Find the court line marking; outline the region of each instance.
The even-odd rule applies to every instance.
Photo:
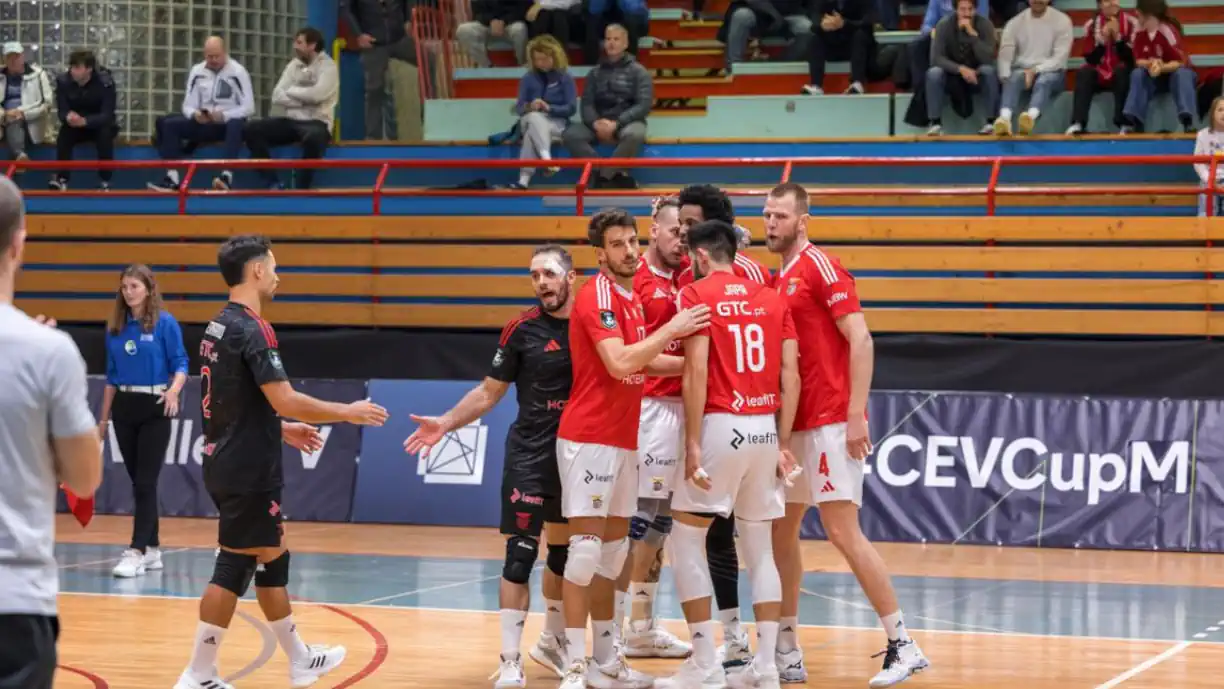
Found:
[[[388,606],[374,606],[374,604],[414,595],[450,589],[488,581],[501,578],[501,573],[496,575],[427,587],[412,590],[362,601],[354,605],[363,606],[386,607]]]
[[[72,563],[58,566],[58,570],[64,570],[80,568],[103,564],[116,564],[121,561],[122,556],[84,562]],[[161,551],[163,556],[193,550],[190,546]]]
[[[90,672],[67,665],[59,664],[56,668],[73,673],[85,678],[92,683],[95,689],[110,689],[109,683],[103,678]]]
[[[231,683],[253,673],[267,664],[277,650],[278,642],[269,625],[262,620],[240,610],[235,610],[236,615],[256,628],[262,637],[263,645],[260,654],[247,665],[225,679],[226,682]]]
[[[370,622],[354,614],[329,604],[323,603],[318,605],[323,608],[348,619],[358,625],[371,636],[375,644],[375,652],[370,661],[359,671],[336,685],[333,689],[346,689],[372,676],[385,662],[389,654],[389,646],[387,637]]]
[[[1111,689],[1141,674],[1151,668],[1181,653],[1196,643],[1192,641],[1184,641],[1175,645],[1120,674],[1104,683],[1098,685],[1093,689]]]
[[[978,630],[1000,634],[1010,634],[1007,630],[926,616],[906,614],[906,619],[914,619],[941,624],[945,624],[963,628],[967,630]],[[807,595],[869,612],[875,614],[875,609],[869,604],[859,602],[818,593],[801,587],[800,592]],[[944,607],[958,601],[954,600],[942,606],[931,606],[934,607]]]

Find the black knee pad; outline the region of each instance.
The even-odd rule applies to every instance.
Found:
[[[707,551],[726,550],[735,550],[735,525],[733,519],[718,516],[713,520],[707,533]]]
[[[507,581],[517,584],[527,584],[538,555],[539,543],[533,539],[517,536],[513,536],[507,540],[506,556],[503,569],[503,578]]]
[[[549,543],[546,561],[547,566],[550,571],[558,576],[563,577],[568,556],[569,544],[554,545]]]
[[[289,580],[290,560],[290,553],[286,550],[282,555],[270,562],[258,566],[255,576],[255,585],[259,588],[282,588],[287,586]]]
[[[241,597],[245,594],[249,587],[256,568],[256,560],[255,556],[240,554],[225,550],[221,550],[216,557],[213,576],[209,582]]]

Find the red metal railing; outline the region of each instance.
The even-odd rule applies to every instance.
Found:
[[[413,8],[411,24],[416,50],[420,95],[421,99],[454,98],[454,82],[453,75],[455,67],[472,67],[470,58],[456,49],[455,30],[457,26],[471,19],[470,3],[466,0],[439,0],[436,7],[420,5]]]
[[[729,167],[781,167],[781,181],[789,181],[795,167],[933,167],[988,166],[990,170],[984,186],[951,185],[852,187],[819,187],[820,196],[862,197],[888,195],[915,196],[985,196],[986,215],[996,215],[998,197],[1055,195],[1076,196],[1099,195],[1206,195],[1206,215],[1215,216],[1216,199],[1224,193],[1224,186],[1214,183],[1201,187],[1197,185],[1100,185],[1066,186],[1000,185],[999,180],[1003,166],[1142,165],[1209,165],[1209,180],[1216,180],[1221,159],[1213,156],[1168,155],[1160,156],[1027,156],[1001,157],[852,157],[625,159],[553,159],[551,166],[582,169],[574,189],[553,188],[518,190],[387,188],[387,178],[393,169],[517,169],[524,163],[516,159],[462,160],[403,159],[399,160],[301,160],[71,161],[31,161],[10,163],[6,174],[11,177],[17,170],[164,169],[169,167],[185,170],[179,195],[178,213],[185,214],[188,198],[201,196],[264,197],[305,195],[320,197],[371,197],[375,216],[382,213],[382,200],[387,197],[576,197],[576,214],[584,215],[587,198],[643,196],[648,193],[640,190],[590,190],[591,175],[596,167],[655,168]],[[199,169],[292,169],[313,167],[348,170],[361,169],[378,170],[372,188],[300,190],[235,190],[222,192],[190,188],[190,182]],[[166,196],[166,192],[140,191],[27,191],[27,196]],[[764,196],[769,189],[728,189],[733,196]]]

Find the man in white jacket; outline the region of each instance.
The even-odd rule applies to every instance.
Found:
[[[245,140],[253,159],[269,159],[271,147],[301,144],[304,159],[322,159],[328,145],[339,91],[338,67],[326,51],[322,33],[315,28],[305,27],[296,34],[294,42],[294,57],[284,70],[273,92],[272,103],[285,109],[284,116],[252,121],[245,127]],[[270,189],[284,189],[274,169],[264,169],[258,172]],[[298,168],[296,188],[310,188],[314,172],[314,168]]]
[[[222,159],[230,160],[239,158],[243,140],[243,128],[247,120],[255,115],[256,102],[249,74],[243,65],[228,57],[223,39],[212,35],[204,44],[204,61],[197,64],[190,70],[180,114],[159,118],[156,125],[156,142],[160,156],[165,160],[179,160],[185,156],[185,143],[194,148],[199,145],[220,142],[224,143]],[[151,189],[172,192],[179,190],[179,173],[171,168],[160,182],[148,184]],[[232,187],[232,174],[226,169],[214,178],[212,187],[222,190]]]
[[[997,61],[997,72],[1002,85],[1001,107],[994,125],[995,135],[1008,135],[1012,134],[1012,115],[1025,91],[1031,91],[1029,108],[1020,114],[1018,122],[1021,134],[1031,133],[1042,110],[1056,94],[1065,88],[1067,65],[1073,43],[1073,27],[1070,18],[1064,13],[1050,6],[1050,0],[1030,0],[1030,7],[1007,22],[1003,30]]]
[[[0,73],[0,96],[3,100],[2,126],[0,126],[0,134],[16,160],[23,161],[28,159],[26,148],[27,143],[41,144],[46,136],[55,99],[55,95],[48,77],[41,67],[27,63],[24,58],[24,50],[21,43],[13,41],[4,43],[4,65]]]

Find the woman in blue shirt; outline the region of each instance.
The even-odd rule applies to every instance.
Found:
[[[133,577],[162,567],[158,529],[159,523],[158,481],[172,431],[171,420],[179,412],[179,395],[187,379],[188,361],[179,324],[163,306],[153,273],[147,266],[137,264],[124,269],[106,335],[107,385],[103,395],[99,431],[105,441],[108,420],[113,416],[114,436],[133,484],[134,516],[132,541],[112,573],[119,577]]]

